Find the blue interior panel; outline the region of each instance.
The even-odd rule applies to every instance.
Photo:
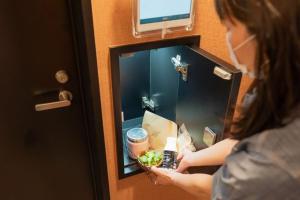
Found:
[[[176,104],[178,93],[178,86],[179,74],[175,71],[174,66],[171,61],[171,57],[179,53],[181,48],[177,46],[174,47],[162,48],[161,49],[151,50],[150,57],[150,88],[150,92],[151,98],[155,103],[158,107],[155,113],[163,117],[176,122]]]
[[[141,51],[136,53],[124,56],[120,56],[119,60],[120,66],[120,82],[122,101],[122,110],[124,114],[124,121],[139,117],[143,116],[144,112],[142,108],[142,96],[149,96],[150,81],[149,76],[150,78],[150,51]]]

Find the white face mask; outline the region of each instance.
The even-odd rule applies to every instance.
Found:
[[[233,63],[235,67],[243,73],[243,75],[248,75],[249,77],[254,79],[256,77],[254,72],[250,72],[245,64],[240,64],[236,55],[235,52],[236,51],[255,38],[257,36],[253,35],[249,36],[247,39],[236,47],[234,48],[233,49],[231,41],[232,39],[232,34],[231,32],[227,32],[226,37],[227,44],[230,56]]]

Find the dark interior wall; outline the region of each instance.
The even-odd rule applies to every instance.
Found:
[[[155,103],[157,107],[155,113],[161,116],[174,121],[176,120],[176,104],[178,93],[178,80],[179,76],[177,72],[175,71],[174,66],[171,61],[171,57],[176,57],[181,47],[168,47],[166,48],[156,49],[138,52],[120,57],[121,86],[122,104],[122,110],[124,114],[124,120],[127,120],[143,116],[144,112],[142,108],[142,97],[145,96],[150,97]]]
[[[127,120],[143,116],[144,112],[142,108],[142,96],[149,96],[150,80],[149,81],[150,74],[150,51],[140,51],[142,52],[137,52],[131,55],[120,57],[120,79],[122,102],[122,110],[124,114],[124,120]]]
[[[179,74],[175,70],[174,66],[171,61],[171,58],[176,56],[181,50],[182,47],[178,46],[170,47],[152,50],[150,56],[151,56],[150,60],[151,64],[150,75],[151,73],[150,82],[150,94],[151,98],[155,103],[158,106],[156,110],[156,114],[173,121],[176,121],[176,104],[178,93],[178,87]]]

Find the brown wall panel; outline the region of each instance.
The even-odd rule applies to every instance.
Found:
[[[195,198],[181,190],[173,187],[154,186],[147,178],[146,175],[142,174],[119,181],[117,175],[116,146],[114,127],[114,123],[112,93],[112,88],[109,58],[109,46],[131,43],[138,43],[146,41],[158,40],[160,37],[152,37],[144,39],[137,39],[132,36],[131,21],[131,0],[92,0],[93,8],[93,13],[97,55],[100,84],[102,109],[103,117],[107,159],[110,187],[111,199],[116,200],[134,200],[141,199],[145,200],[162,199],[180,199],[191,200]],[[168,38],[194,34],[201,34],[201,48],[225,60],[229,61],[225,39],[225,29],[221,24],[215,12],[214,7],[213,0],[196,0],[196,25],[192,32],[181,34],[175,34],[167,36]],[[243,80],[239,100],[249,83],[249,80]]]

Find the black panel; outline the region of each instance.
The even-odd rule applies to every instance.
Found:
[[[208,127],[216,133],[220,140],[225,129],[225,120],[227,116],[227,111],[231,105],[229,101],[232,94],[237,94],[238,91],[232,91],[233,79],[240,79],[239,72],[228,69],[225,69],[234,75],[231,80],[225,80],[214,74],[214,68],[217,66],[222,66],[211,58],[206,57],[201,54],[201,52],[196,51],[188,47],[183,47],[181,51],[182,60],[189,64],[189,72],[188,81],[179,80],[179,88],[178,101],[176,109],[176,119],[178,124],[185,124],[193,139],[193,141],[197,149],[201,149],[206,147],[203,142],[203,136],[204,128]]]
[[[155,112],[157,114],[172,121],[176,121],[176,104],[178,93],[178,81],[179,75],[174,68],[174,66],[171,62],[171,57],[177,54],[182,49],[179,45],[174,47],[172,47],[157,49],[151,51],[151,62],[150,69],[151,67],[150,90],[151,98],[155,103],[158,107]]]
[[[120,57],[120,78],[121,84],[122,106],[122,110],[124,114],[124,120],[128,120],[143,116],[144,112],[142,108],[142,96],[149,96],[150,84],[150,51],[140,51],[142,52],[137,52],[133,54],[128,54]]]

